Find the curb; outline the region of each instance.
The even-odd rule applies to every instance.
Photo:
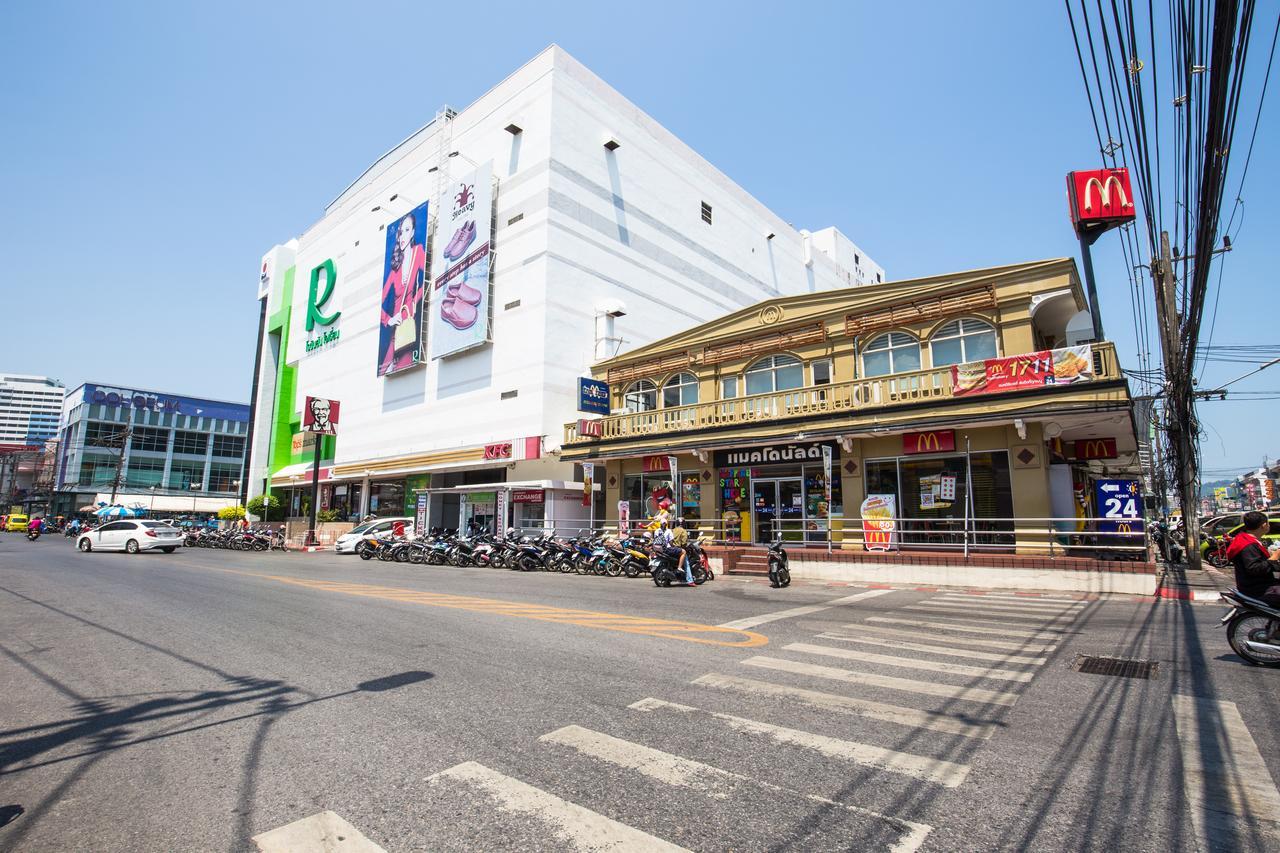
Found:
[[[1156,596],[1161,598],[1179,600],[1185,600],[1201,602],[1217,602],[1221,600],[1220,592],[1216,591],[1166,588],[1162,587],[1156,590]]]
[[[313,553],[319,553],[329,551],[331,550],[331,546],[289,546],[289,550],[294,552]]]

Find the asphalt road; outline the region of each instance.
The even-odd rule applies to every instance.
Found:
[[[720,578],[700,588],[658,590],[649,581],[386,564],[324,554],[244,554],[192,549],[170,555],[78,554],[60,537],[34,543],[6,533],[0,543],[0,850],[233,851],[258,849],[252,838],[329,810],[347,822],[332,830],[336,849],[356,850],[362,837],[386,850],[1064,850],[1275,850],[1280,843],[1279,672],[1245,666],[1230,653],[1217,622],[1221,606],[1154,600],[1074,600],[795,584],[785,591],[737,578]],[[1151,680],[1076,672],[1071,666],[1079,653],[1157,661]],[[266,849],[308,849],[278,833],[262,839]],[[319,833],[314,820],[291,831]]]

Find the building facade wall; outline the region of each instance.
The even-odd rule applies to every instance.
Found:
[[[563,422],[576,411],[576,382],[594,360],[601,305],[626,305],[616,333],[630,342],[649,341],[770,295],[850,286],[852,275],[561,50],[552,46],[451,119],[438,118],[380,160],[336,199],[315,226],[264,256],[268,313],[257,404],[271,435],[255,441],[250,481],[251,497],[310,459],[288,452],[307,395],[337,399],[342,405],[338,439],[321,450],[327,478],[360,483],[365,496],[378,477],[460,469],[488,445],[533,437],[542,450],[506,464],[506,481],[542,478],[571,483],[575,469],[556,458]],[[492,273],[492,343],[386,376],[375,375],[386,226],[426,200],[433,220],[452,178],[491,161],[496,181]],[[335,291],[325,310],[341,310],[335,344],[306,352],[306,302],[311,271],[328,260],[336,270]],[[701,222],[701,201],[712,203],[712,225]]]

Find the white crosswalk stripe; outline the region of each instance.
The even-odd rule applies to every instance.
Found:
[[[970,715],[954,716],[941,712],[925,711],[839,694],[710,672],[694,680],[690,684],[726,691],[731,691],[747,695],[783,699],[800,703],[816,709],[893,723],[898,725],[981,739],[989,739],[999,727],[996,723],[974,722]]]
[[[670,711],[682,714],[703,715],[722,722],[737,733],[759,735],[776,744],[803,747],[829,758],[843,759],[860,765],[905,775],[923,781],[931,782],[948,787],[956,787],[964,781],[969,770],[967,765],[894,750],[863,743],[830,737],[718,712],[707,711],[694,707],[653,698],[646,698],[630,705],[631,709],[648,712]]]
[[[982,620],[976,625],[959,622],[947,622],[929,621],[926,617],[914,618],[900,618],[873,616],[867,618],[866,622],[929,627],[954,632],[961,632],[1041,640],[1059,640],[1064,632],[1050,629],[1028,630],[1015,629],[1002,627],[998,628],[990,627],[990,620]],[[963,619],[963,616],[946,614],[947,619]],[[851,623],[845,627],[862,627],[861,623]],[[957,641],[970,642],[967,638],[954,637]],[[1011,647],[1030,649],[1018,643]]]
[[[327,853],[334,850],[343,853],[385,853],[385,849],[366,838],[358,829],[334,812],[327,810],[255,836],[251,839],[261,853]]]
[[[908,853],[917,849],[933,829],[929,826],[886,816],[866,809],[834,802],[825,798],[788,790],[779,786],[579,726],[571,725],[539,737],[540,742],[558,744],[572,749],[581,754],[612,765],[637,772],[655,781],[676,787],[695,790],[715,798],[726,799],[744,784],[797,797],[885,821],[902,831],[905,836],[891,849],[897,853]]]
[[[946,606],[928,603],[904,606],[903,610],[932,616],[957,617],[984,617],[986,621],[1001,620],[1016,620],[1020,624],[1046,626],[1062,626],[1074,621],[1073,614],[1036,614],[1023,611],[1009,612],[972,607],[956,609]]]
[[[818,635],[819,638],[908,651],[917,651],[932,654],[1002,663],[1016,663],[1036,665],[1042,665],[1047,662],[1048,657],[1028,656],[979,651],[948,646],[922,644],[897,640],[879,639],[875,637],[855,636],[827,632]],[[920,636],[909,632],[898,632],[912,636]],[[883,633],[884,629],[877,629],[877,633]]]
[[[1050,608],[1029,607],[1014,603],[996,603],[953,601],[938,599],[929,599],[914,603],[909,607],[927,607],[967,612],[998,614],[1028,614],[1039,618],[1056,615],[1074,615],[1082,611],[1084,607],[1062,607],[1054,606]]]
[[[969,677],[1028,683],[1035,673],[998,668],[982,667],[948,662],[927,660],[879,654],[852,649],[839,648],[805,643],[794,643],[783,646],[784,650],[873,664],[936,672]]]
[[[989,592],[980,594],[974,593],[969,594],[963,593],[945,593],[942,597],[951,598],[957,598],[970,601],[991,600],[1009,600],[1021,602],[1057,602],[1069,604],[1080,603],[1082,599],[1075,597],[1059,597],[1039,595],[1031,596],[1012,593],[994,593]]]
[[[1065,602],[1042,602],[1035,600],[1022,601],[1003,599],[992,599],[985,597],[966,598],[958,596],[940,596],[926,600],[935,603],[959,604],[968,607],[973,606],[995,608],[1006,608],[1035,611],[1046,611],[1065,612],[1083,609],[1084,604],[1073,604]]]
[[[1006,706],[1014,706],[1019,694],[978,688],[956,686],[853,671],[763,656],[755,656],[744,661],[744,665],[801,675],[805,675],[847,683],[858,684],[951,699]]]
[[[519,819],[543,824],[570,849],[584,851],[682,851],[686,849],[616,821],[477,763],[467,762],[428,777],[428,785],[448,781],[461,783],[490,797],[499,811],[515,816]]]
[[[1235,703],[1185,695],[1174,695],[1172,699],[1174,719],[1183,762],[1183,782],[1200,850],[1240,849],[1246,841],[1257,839],[1265,842],[1261,849],[1280,849],[1280,793]]]
[[[890,589],[875,589],[831,600],[821,604],[803,606],[724,623],[716,627],[745,630],[774,621],[806,615],[862,600],[887,594],[894,591]]]

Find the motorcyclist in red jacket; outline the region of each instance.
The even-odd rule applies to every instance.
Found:
[[[1260,538],[1269,532],[1269,520],[1263,512],[1252,511],[1244,514],[1243,521],[1244,529],[1233,538],[1227,549],[1227,556],[1234,566],[1237,589],[1244,595],[1261,600],[1274,607],[1280,607],[1280,585],[1277,581],[1275,573],[1280,571],[1280,563],[1276,559],[1280,544],[1269,551]]]

